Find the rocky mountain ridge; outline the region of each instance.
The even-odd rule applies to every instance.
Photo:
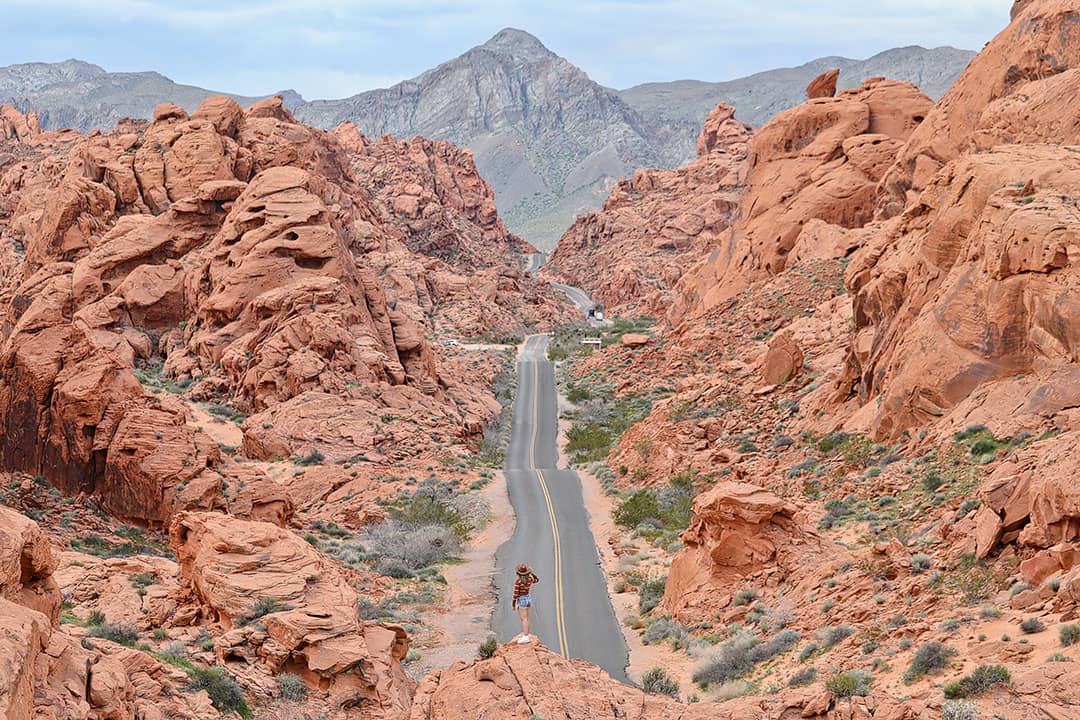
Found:
[[[529,33],[509,28],[462,55],[392,88],[368,91],[346,99],[305,101],[291,90],[283,94],[285,105],[303,121],[326,130],[347,120],[371,138],[387,133],[406,139],[417,135],[450,141],[473,150],[479,169],[495,189],[498,207],[513,231],[549,249],[578,214],[598,207],[614,182],[640,168],[673,168],[693,158],[695,140],[707,113],[721,100],[733,106],[743,121],[756,125],[798,102],[802,87],[824,67],[841,67],[841,87],[878,75],[924,83],[928,93],[937,98],[972,55],[952,48],[905,48],[887,51],[865,61],[823,57],[798,68],[770,71],[723,83],[684,81],[644,85],[620,91],[602,87],[567,60],[556,55]],[[168,101],[191,111],[213,92],[177,84],[156,73],[108,73],[92,64],[69,61],[50,65],[38,63],[0,68],[0,103],[8,102],[24,112],[36,110],[44,128],[109,129],[123,117],[148,119],[155,104]],[[234,98],[245,105],[258,98]]]

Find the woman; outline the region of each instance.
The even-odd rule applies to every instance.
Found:
[[[516,609],[521,620],[523,628],[523,634],[516,640],[520,644],[530,642],[530,612],[532,604],[530,594],[530,587],[539,581],[539,577],[525,564],[523,563],[517,566],[512,603],[512,608]]]

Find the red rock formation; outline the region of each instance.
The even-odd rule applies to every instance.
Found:
[[[738,208],[737,193],[750,135],[749,127],[735,120],[733,108],[722,103],[710,113],[698,141],[698,160],[676,170],[636,170],[632,179],[619,182],[601,210],[579,218],[561,239],[544,272],[585,289],[609,310],[661,314],[669,303],[670,290],[693,262],[716,247]]]
[[[882,396],[873,427],[881,436],[893,436],[909,426],[930,424],[987,382],[1076,363],[1080,357],[1075,288],[1080,280],[1070,257],[1080,216],[1073,200],[1080,195],[1080,159],[1055,147],[1025,145],[1000,147],[991,152],[968,156],[949,165],[920,196],[920,201],[875,237],[850,266],[847,280],[854,297],[856,332],[844,387],[850,381],[862,402]],[[1029,179],[1037,189],[1031,196],[1021,194]],[[925,353],[930,346],[936,349],[932,358]]]
[[[678,552],[673,560],[661,605],[665,611],[685,623],[709,617],[727,604],[733,594],[765,569],[769,568],[773,583],[783,579],[798,581],[808,567],[842,560],[843,554],[823,543],[814,531],[796,521],[797,507],[758,486],[742,483],[720,482],[694,500],[692,525],[681,536],[685,549]]]
[[[881,214],[886,217],[895,216],[913,202],[943,166],[967,153],[1001,142],[1077,142],[1075,121],[1061,120],[1072,115],[1068,112],[1043,115],[1045,135],[1037,140],[1027,128],[1016,137],[1009,126],[994,127],[994,140],[987,138],[986,130],[1001,108],[997,102],[1012,95],[1019,103],[1043,93],[1037,89],[1047,81],[1080,65],[1080,26],[1075,22],[1076,4],[1070,0],[1038,0],[1014,3],[1012,10],[1013,21],[974,59],[898,154],[896,163],[882,180],[882,194],[878,201]],[[1026,128],[1028,122],[1024,115],[1040,115],[1025,104],[1016,129]],[[1050,102],[1067,103],[1067,96],[1059,95]]]
[[[840,73],[840,69],[833,69],[823,73],[810,82],[806,89],[807,100],[825,97],[834,97],[836,93],[837,83]]]
[[[441,331],[513,334],[528,324],[558,318],[568,313],[518,270],[523,243],[506,230],[468,153],[446,143],[381,141],[372,143],[345,127],[330,135],[297,123],[275,98],[245,110],[227,98],[210,98],[191,116],[173,105],[160,106],[152,123],[125,122],[108,134],[32,133],[33,146],[25,144],[32,121],[5,110],[5,139],[25,160],[9,167],[0,155],[3,191],[0,234],[11,245],[3,266],[3,345],[0,349],[0,423],[8,440],[0,453],[3,466],[43,475],[65,490],[98,492],[110,513],[162,527],[175,508],[222,509],[223,460],[215,442],[197,428],[183,402],[147,395],[133,371],[159,372],[172,381],[194,384],[190,398],[223,402],[251,415],[242,447],[258,457],[288,456],[318,448],[310,439],[324,437],[323,449],[338,460],[369,452],[374,459],[413,453],[439,432],[469,442],[497,408],[485,390],[468,384],[454,362],[445,370],[425,337],[440,306],[436,327]],[[371,427],[390,408],[403,410],[400,430],[382,439]],[[304,418],[347,417],[350,427],[338,432],[320,420],[317,433]],[[421,278],[425,291],[403,292],[400,277]],[[407,249],[447,254],[458,269]],[[253,511],[279,502],[279,497],[254,498]],[[416,214],[401,205],[416,200]]]
[[[754,135],[750,156],[747,184],[739,203],[741,215],[720,249],[680,281],[680,298],[668,315],[673,318],[709,309],[745,288],[750,282],[783,271],[805,225],[816,219],[847,228],[859,228],[873,217],[877,183],[892,163],[897,151],[933,105],[931,100],[910,83],[870,79],[860,88],[845,90],[836,98],[818,98],[778,115]]]
[[[408,651],[408,639],[402,627],[363,622],[357,616],[357,592],[335,566],[297,535],[271,524],[239,520],[220,514],[184,513],[177,516],[170,531],[170,540],[178,559],[181,583],[193,606],[181,615],[193,621],[200,615],[222,625],[227,630],[215,643],[219,659],[245,663],[246,667],[234,669],[254,685],[260,685],[258,678],[286,671],[296,673],[313,688],[328,691],[336,703],[350,705],[371,702],[389,712],[404,713],[410,705],[413,685],[400,666]],[[238,622],[250,614],[259,601],[278,603],[278,609],[260,617],[261,630]]]

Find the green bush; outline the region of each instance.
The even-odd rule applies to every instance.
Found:
[[[1007,669],[1000,665],[980,665],[974,669],[972,673],[955,682],[945,685],[943,690],[946,697],[951,699],[967,697],[980,694],[997,685],[1008,684],[1011,678]]]
[[[1059,627],[1059,639],[1062,646],[1071,646],[1080,641],[1080,625],[1074,624],[1066,624]]]
[[[748,605],[759,599],[760,594],[755,588],[743,588],[736,592],[733,598],[732,603],[733,606],[741,606]]]
[[[637,490],[627,498],[613,511],[612,516],[615,522],[622,527],[633,529],[650,520],[658,519],[660,515],[660,501],[652,489]]]
[[[929,641],[918,648],[904,676],[904,681],[910,683],[924,675],[937,672],[948,666],[950,658],[957,654],[955,650],[938,641]]]
[[[279,695],[282,699],[292,701],[302,701],[306,695],[306,688],[300,677],[294,674],[288,673],[282,673],[277,678],[279,689]]]
[[[797,670],[788,680],[787,684],[791,687],[796,687],[811,684],[816,678],[818,670],[812,666]]]
[[[239,618],[237,624],[241,626],[247,625],[264,616],[271,614],[288,610],[294,606],[282,604],[275,598],[258,598],[249,612],[241,618]]]
[[[843,625],[839,626],[820,628],[815,634],[816,638],[824,649],[828,649],[832,647],[855,632],[855,628],[848,625]]]
[[[663,596],[666,586],[667,577],[664,576],[648,580],[642,584],[639,593],[639,609],[642,614],[648,613],[658,605]]]
[[[647,672],[642,679],[642,688],[646,693],[667,695],[675,699],[679,699],[679,685],[677,681],[670,677],[664,669],[659,667],[655,667]]]
[[[248,707],[242,690],[239,685],[226,674],[222,668],[216,667],[204,668],[196,667],[189,672],[190,680],[187,686],[188,690],[194,692],[205,690],[208,694],[214,707],[220,712],[224,713],[235,712],[246,718],[250,716],[250,711]]]
[[[89,626],[89,634],[94,637],[106,639],[128,647],[133,647],[138,640],[138,633],[132,628],[119,624],[104,623],[95,625]]]
[[[760,642],[760,638],[752,632],[744,632],[721,644],[714,653],[702,661],[694,670],[692,678],[694,682],[704,687],[723,684],[746,675],[753,669],[755,664],[751,652]]]
[[[833,676],[826,683],[826,688],[838,697],[867,696],[870,691],[870,674],[860,670],[850,670]]]
[[[942,705],[941,714],[942,720],[977,720],[978,716],[978,710],[977,706],[970,702],[962,700],[948,700]]]
[[[1037,618],[1032,617],[1024,620],[1020,623],[1020,627],[1023,633],[1028,634],[1035,634],[1045,630],[1045,624]]]
[[[487,659],[493,657],[494,654],[498,647],[498,643],[495,635],[491,635],[478,646],[478,658]]]

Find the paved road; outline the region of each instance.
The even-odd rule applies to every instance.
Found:
[[[517,519],[514,535],[499,549],[496,557],[498,602],[493,621],[499,640],[505,643],[520,632],[520,621],[510,606],[516,564],[527,562],[542,580],[533,589],[532,631],[547,647],[567,657],[586,659],[604,668],[611,676],[625,682],[628,651],[610,602],[607,585],[583,504],[580,479],[572,470],[557,468],[557,401],[552,363],[546,361],[547,336],[540,335],[528,337],[519,367],[519,379],[506,472],[510,499]]]
[[[543,252],[536,252],[538,253],[533,253],[528,256],[528,263],[526,268],[526,272],[532,275],[536,274],[546,262],[547,258],[547,254]]]
[[[553,282],[550,282],[551,286],[565,293],[569,298],[584,314],[588,315],[589,311],[595,307],[590,297],[583,291],[575,287]]]

